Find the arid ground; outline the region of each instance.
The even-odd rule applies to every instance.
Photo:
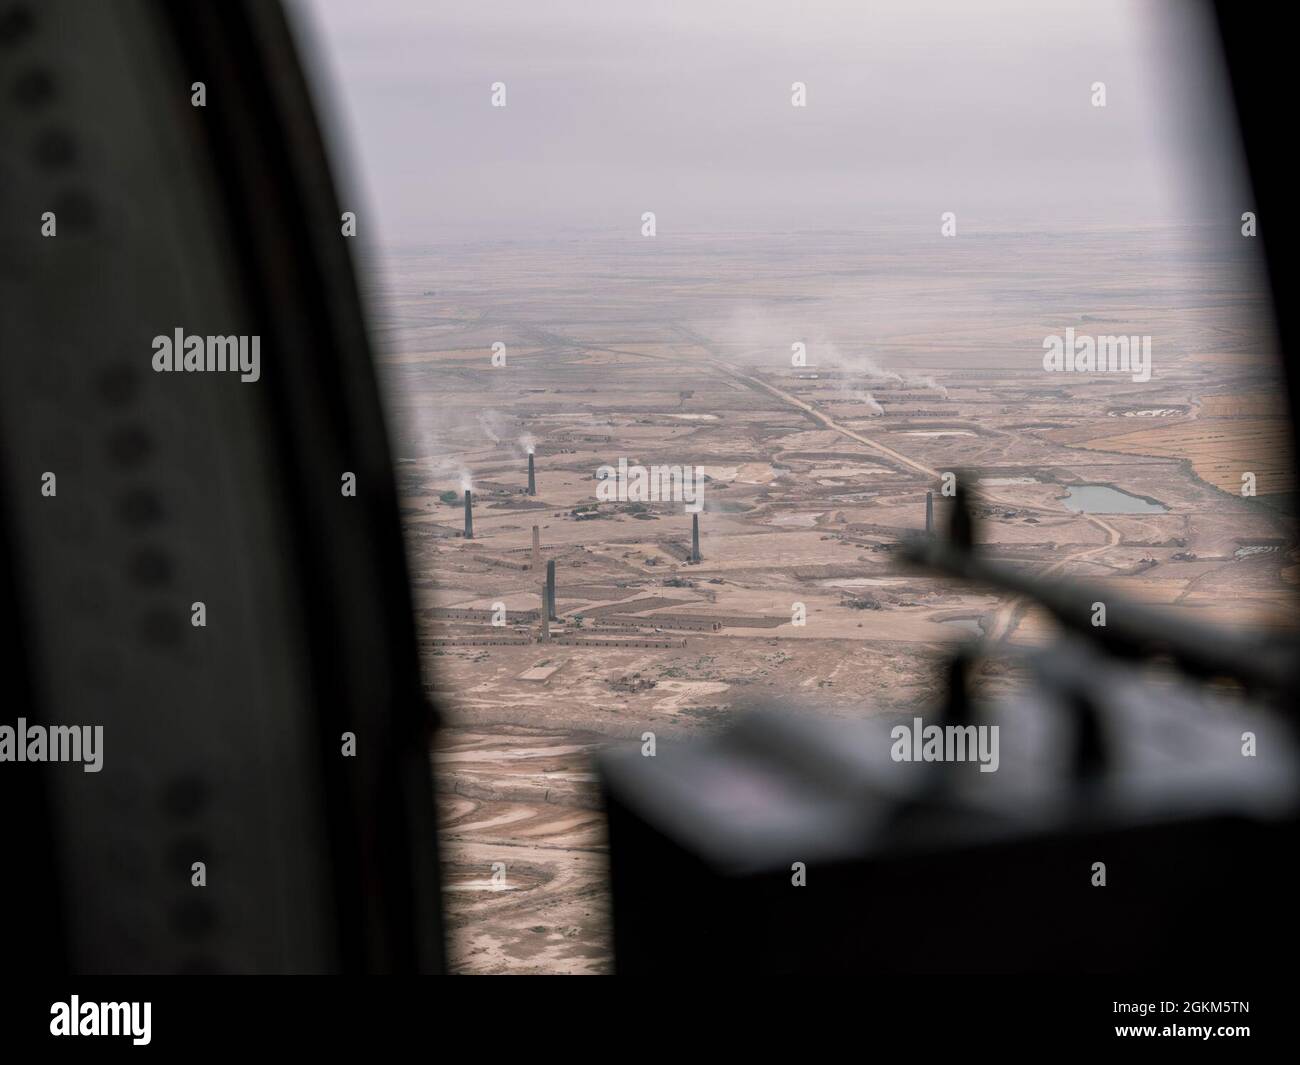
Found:
[[[1034,572],[1068,574],[1234,628],[1288,625],[1296,567],[1288,426],[1263,280],[1250,243],[1233,227],[964,229],[958,240],[900,225],[875,232],[557,240],[393,249],[367,264],[428,680],[449,721],[435,755],[448,877],[452,965],[459,972],[605,972],[611,968],[601,820],[589,755],[600,744],[718,729],[760,700],[848,716],[914,708],[932,697],[943,652],[959,639],[1037,643],[1053,635],[1045,619],[988,591],[904,570],[896,556],[899,540],[924,528],[927,490],[941,531],[947,516],[944,474],[964,475],[980,497],[979,539],[988,555]],[[689,563],[691,519],[681,502],[596,502],[596,469],[619,462],[704,467],[700,563]],[[1051,373],[1043,368],[1044,339],[1064,333],[1152,337],[1151,380],[1122,373]],[[557,562],[557,620],[543,644],[536,614],[547,560]],[[463,484],[474,488],[474,539],[462,537]],[[535,447],[537,495],[525,494],[527,447]],[[532,526],[539,526],[543,571],[532,568]],[[1243,474],[1254,474],[1256,495],[1242,496]]]

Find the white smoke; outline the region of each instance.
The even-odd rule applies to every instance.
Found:
[[[494,445],[499,445],[513,431],[508,417],[493,409],[486,409],[479,412],[476,416],[477,423],[485,436]]]
[[[422,404],[408,408],[409,416],[403,431],[414,458],[427,469],[431,487],[443,492],[450,486],[459,485],[461,492],[472,488],[473,475],[469,462],[463,453],[467,440],[474,442],[476,427],[490,437],[493,431],[500,432],[494,418],[495,412],[487,411],[477,416],[461,408],[437,407]]]
[[[718,339],[726,358],[768,369],[791,366],[791,344],[797,341],[805,344],[808,369],[814,372],[821,369],[838,371],[844,376],[834,384],[840,398],[866,402],[870,408],[880,406],[868,390],[872,387],[897,386],[930,390],[948,399],[947,389],[928,375],[899,373],[886,367],[873,355],[865,351],[847,352],[822,325],[815,325],[812,311],[802,321],[775,315],[768,309],[757,305],[744,305],[736,310],[729,322],[718,331]],[[860,346],[871,341],[855,336],[853,343]]]
[[[945,400],[949,398],[948,391],[946,387],[936,382],[932,376],[913,376],[905,378],[904,383],[907,388],[921,388],[936,392]]]

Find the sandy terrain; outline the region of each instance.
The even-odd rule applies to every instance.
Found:
[[[945,522],[944,473],[968,470],[979,479],[981,550],[1021,569],[1069,575],[1238,628],[1289,624],[1296,540],[1285,487],[1293,474],[1261,279],[1250,261],[1199,230],[1083,231],[949,242],[889,232],[717,240],[708,237],[467,246],[388,254],[373,284],[427,677],[451,721],[435,756],[449,869],[453,965],[463,972],[603,972],[610,968],[601,828],[588,758],[598,743],[716,729],[761,699],[852,715],[913,708],[935,692],[941,659],[954,642],[976,636],[1027,643],[1051,639],[1049,624],[1023,604],[899,568],[896,544],[924,527],[925,492],[933,491],[937,523]],[[619,462],[703,467],[700,564],[688,564],[692,520],[681,502],[596,503],[597,468]],[[1119,374],[1049,373],[1042,368],[1043,338],[1065,330],[1153,337],[1150,381]],[[535,621],[440,618],[437,609],[538,611],[544,574],[529,567],[532,526],[539,526],[543,559],[557,562],[557,620],[545,645]],[[1123,507],[1066,505],[1086,485],[1119,490]],[[464,482],[474,485],[474,540],[462,538]],[[527,445],[536,446],[537,496],[525,495]],[[565,643],[638,637],[664,646]],[[1241,497],[1242,473],[1256,473],[1258,496]],[[790,365],[793,342],[807,344],[807,366]],[[492,366],[493,343],[507,345],[506,366]]]

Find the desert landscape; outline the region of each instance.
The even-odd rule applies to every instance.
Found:
[[[1222,226],[969,226],[949,240],[928,220],[899,220],[870,231],[640,237],[579,233],[541,239],[391,248],[362,263],[381,360],[428,687],[448,720],[435,753],[455,972],[609,972],[611,967],[601,821],[590,756],[599,745],[717,729],[758,702],[849,716],[918,708],[934,696],[943,655],[959,640],[1034,644],[1052,638],[1047,620],[996,594],[905,569],[897,545],[926,529],[927,493],[942,536],[952,475],[966,478],[978,497],[982,551],[1033,573],[1066,575],[1238,629],[1289,625],[1296,566],[1288,423],[1262,273],[1253,248],[1229,218]],[[1043,367],[1044,338],[1065,332],[1151,337],[1150,380],[1124,373],[1050,372]],[[692,556],[692,514],[681,500],[598,500],[598,468],[620,463],[702,469],[698,562]],[[545,600],[548,563],[554,563],[554,620]],[[471,491],[473,537],[465,537],[465,491]],[[990,670],[988,684],[1015,684],[1014,674]]]

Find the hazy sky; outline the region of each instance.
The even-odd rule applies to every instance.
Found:
[[[1127,223],[1204,213],[1207,187],[1215,206],[1239,212],[1251,206],[1234,190],[1236,145],[1222,140],[1221,77],[1186,13],[1195,5],[1122,2],[870,2],[580,0],[298,0],[314,39],[315,69],[328,75],[334,140],[350,149],[344,182],[372,239],[392,243],[535,234],[568,228],[637,232],[642,211],[656,211],[660,236],[676,231],[770,231],[806,227],[851,227],[954,211],[969,233],[985,219],[1076,219]],[[807,108],[791,107],[791,83],[807,83]],[[1104,81],[1108,106],[1092,107],[1090,86]],[[506,108],[491,107],[491,84],[507,86]]]

